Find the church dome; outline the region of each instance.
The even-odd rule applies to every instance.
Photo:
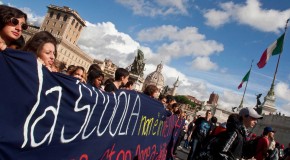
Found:
[[[161,72],[163,67],[163,65],[161,64],[159,64],[154,72],[150,73],[146,78],[144,82],[144,87],[146,87],[148,85],[152,84],[157,86],[157,88],[161,90],[164,86],[164,78]]]

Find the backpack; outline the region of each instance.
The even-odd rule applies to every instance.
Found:
[[[243,146],[243,150],[242,157],[245,159],[250,159],[255,156],[259,140],[263,137],[259,136],[254,139],[249,140],[244,142]]]
[[[195,158],[195,160],[214,160],[213,153],[215,149],[215,148],[219,146],[219,142],[222,136],[223,137],[226,133],[226,131],[225,131],[223,132],[222,132],[216,135],[208,135],[210,136],[206,138],[202,144],[201,147],[200,151]]]

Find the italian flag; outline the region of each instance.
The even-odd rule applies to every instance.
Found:
[[[238,89],[242,88],[243,83],[246,81],[248,81],[251,69],[247,72],[247,74],[243,77],[242,81],[238,87]]]
[[[270,57],[270,56],[277,55],[281,53],[283,49],[283,44],[285,33],[283,34],[273,43],[264,51],[261,57],[259,63],[258,61],[257,65],[259,68],[263,68],[266,64]]]

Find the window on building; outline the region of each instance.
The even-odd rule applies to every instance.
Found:
[[[63,24],[60,24],[60,28],[63,28]]]
[[[50,13],[50,18],[52,18],[54,13],[53,11],[51,12]]]
[[[79,28],[79,31],[81,31],[82,27],[81,25]]]
[[[61,15],[62,14],[58,13],[56,19],[59,20]]]
[[[46,28],[42,29],[45,31],[46,31]]]
[[[76,28],[77,28],[79,24],[80,23],[76,23],[75,29]]]
[[[67,34],[66,39],[68,39],[68,35]]]
[[[72,26],[75,22],[75,19],[73,19],[71,24]]]
[[[47,20],[46,24],[49,24],[49,20]]]
[[[50,29],[50,33],[54,32],[53,31],[53,29]]]
[[[63,21],[66,21],[68,17],[66,14],[63,19]]]
[[[60,31],[59,32],[58,30],[57,35],[60,35]]]
[[[56,24],[56,22],[54,22],[53,25],[54,27]]]

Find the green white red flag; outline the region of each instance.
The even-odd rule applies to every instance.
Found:
[[[283,34],[273,43],[264,51],[261,57],[259,63],[258,61],[257,65],[259,68],[263,68],[264,67],[271,56],[280,54],[281,52],[282,54],[283,46],[283,45],[285,33]]]
[[[250,74],[251,70],[251,68],[243,78],[242,81],[238,87],[238,89],[242,88],[243,83],[246,81],[248,81]]]

